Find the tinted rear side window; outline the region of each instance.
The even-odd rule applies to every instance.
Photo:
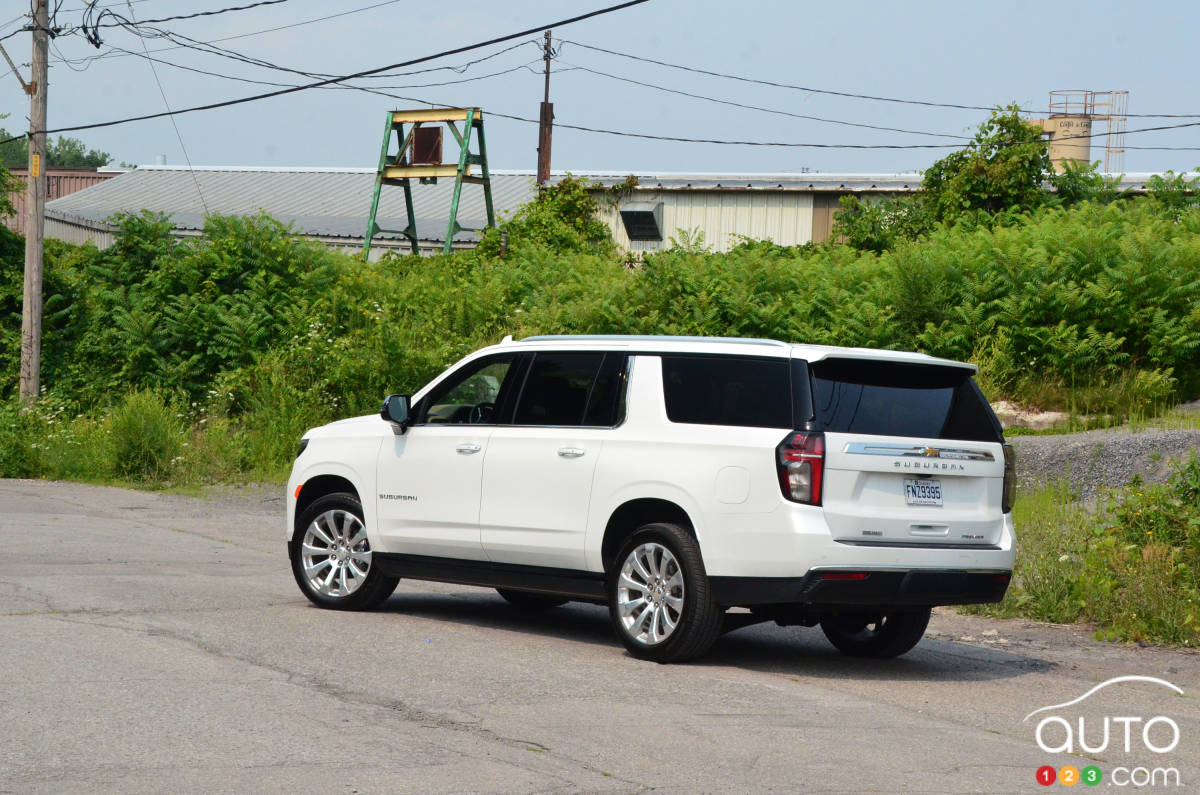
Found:
[[[831,358],[810,364],[815,421],[826,431],[992,442],[1002,440],[1001,429],[990,408],[965,369],[952,367]]]
[[[789,359],[756,359],[744,357],[662,356],[664,393],[668,418],[673,422],[684,423],[773,428],[791,428],[793,424]]]
[[[592,389],[585,415],[583,425],[588,426],[612,427],[620,423],[624,416],[624,400],[626,388],[627,357],[624,353],[606,353]]]

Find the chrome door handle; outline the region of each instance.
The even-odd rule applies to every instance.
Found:
[[[585,453],[584,449],[576,447],[563,447],[558,449],[558,456],[566,458],[575,458],[582,457]]]
[[[481,444],[473,443],[463,443],[456,446],[456,451],[461,454],[471,454],[478,453],[482,448]]]

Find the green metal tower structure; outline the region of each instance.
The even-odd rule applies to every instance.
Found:
[[[373,236],[382,231],[403,234],[409,241],[414,254],[418,253],[418,234],[413,203],[411,179],[416,178],[422,184],[433,184],[440,176],[455,179],[449,214],[449,222],[443,252],[451,253],[453,236],[459,231],[483,231],[461,227],[457,218],[463,183],[483,186],[488,228],[495,225],[494,212],[481,109],[476,107],[422,110],[396,110],[388,113],[364,244],[364,253],[369,253]],[[409,224],[403,230],[381,230],[376,221],[381,190],[384,185],[403,187]],[[441,163],[441,130],[440,123],[448,127],[458,144],[459,151],[456,163]],[[393,134],[399,142],[399,150],[393,155],[389,156]],[[471,141],[473,134],[478,140],[478,153],[471,153]],[[472,165],[480,167],[478,176],[471,174]],[[405,133],[405,124],[412,126]]]

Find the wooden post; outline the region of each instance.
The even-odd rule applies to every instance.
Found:
[[[545,65],[545,88],[544,99],[540,107],[537,182],[540,188],[549,180],[551,161],[551,147],[553,112],[553,105],[549,100],[551,48],[551,32],[546,30],[545,37],[544,55]]]
[[[47,100],[48,0],[35,0],[33,22],[33,38],[29,151],[29,165],[26,207],[27,214],[25,227],[26,243],[19,394],[22,405],[27,407],[37,399],[40,388],[42,309],[44,210],[46,195],[46,150]]]

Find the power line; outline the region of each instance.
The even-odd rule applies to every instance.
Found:
[[[671,93],[731,106],[826,123],[893,132],[950,138],[963,141],[971,140],[965,136],[919,131],[832,119],[761,107],[714,98],[654,85],[564,62],[569,67],[601,76]],[[312,78],[324,78],[330,75],[294,69],[276,64],[174,33],[163,31],[158,34],[166,37],[183,47],[210,54],[217,55],[264,68],[270,68]],[[444,83],[402,86],[382,86],[378,88],[410,88],[435,87],[461,81],[449,81]],[[490,58],[512,49],[523,46],[525,41],[486,57]],[[362,87],[345,85],[336,88],[368,90]],[[524,68],[516,67],[496,74],[502,74]],[[467,67],[487,58],[469,62]],[[185,69],[191,68],[177,65]]]
[[[101,9],[115,7],[124,4],[141,4],[149,0],[118,0],[107,5],[98,6],[94,2],[90,2],[83,6],[76,8],[67,9],[64,13],[73,13],[81,11],[87,11],[90,7],[94,6]]]
[[[688,143],[702,143],[720,145],[830,149],[871,150],[945,149],[958,148],[959,144],[911,144],[907,145],[869,144],[830,144],[702,139],[647,134],[612,130],[560,123],[556,121],[555,126],[589,132],[644,139]],[[1200,151],[1200,147],[1150,147],[1126,146],[1125,149],[1134,150],[1191,151]],[[526,122],[537,123],[537,120],[529,119],[490,112],[490,115]],[[1005,146],[1016,146],[1025,145],[1031,142],[1010,142]],[[1142,132],[1148,130],[1134,130],[1128,132]]]
[[[311,84],[288,86],[282,90],[233,100],[162,113],[92,124],[61,128],[48,131],[53,133],[95,128],[244,103],[309,89],[330,86],[362,77],[377,76],[384,72],[511,40],[529,34],[640,4],[647,0],[635,0],[576,17],[485,42],[453,49],[433,55],[340,77],[334,77]],[[762,141],[745,141],[692,138],[631,132],[560,123],[559,127],[587,132],[653,140],[721,145],[835,149],[936,149],[955,148],[958,144],[832,144]],[[438,107],[438,103],[392,94],[362,86],[347,85],[338,87],[351,88]],[[1133,133],[1197,126],[1200,122],[1156,127],[1127,131]],[[537,120],[489,111],[489,115],[527,123],[538,123]],[[1185,147],[1125,147],[1129,149],[1153,149],[1193,151]],[[262,65],[272,68],[285,68],[262,62]],[[1094,135],[1069,137],[1099,137],[1099,133]],[[514,49],[523,43],[506,49]]]
[[[708,139],[661,135],[599,128],[556,122],[556,127],[586,132],[642,139],[686,143],[699,143],[716,145],[796,148],[868,150],[953,149],[959,144],[838,144]],[[415,102],[437,108],[446,108],[450,106],[412,97],[406,97],[360,86],[360,90],[407,101]],[[1151,151],[1200,151],[1200,147],[1150,147],[1126,146],[1125,149]],[[489,110],[487,115],[525,123],[538,124],[539,120]],[[1193,123],[1135,130],[1129,132],[1142,132],[1195,126],[1199,123]],[[1034,141],[1002,142],[1005,147],[1038,144]],[[1088,136],[1069,136],[1083,138],[1098,137],[1105,134],[1099,133]]]
[[[288,0],[260,0],[251,4],[208,11],[204,11],[183,15],[170,16],[161,18],[142,20],[139,24],[153,24],[172,21],[185,20],[201,17],[220,15],[226,13],[247,10],[262,6],[273,5],[288,2]],[[102,11],[95,24],[88,26],[94,29],[116,27],[123,27],[125,23],[120,21],[101,25],[98,21],[106,15],[121,19],[121,17],[107,9],[111,6]]]
[[[214,109],[266,99],[354,79],[409,66],[509,41],[556,27],[560,27],[648,2],[648,0],[629,0],[621,3],[485,41],[446,50],[434,54],[300,86],[284,88],[279,90],[241,98],[191,107],[169,112],[144,115],[102,122],[36,131],[34,132],[57,133],[106,127],[180,114]]]
[[[27,18],[29,16],[26,14],[22,14],[4,23],[0,24],[0,29],[6,28]]]
[[[170,115],[170,120],[181,148],[199,198],[206,216],[210,213],[191,160],[174,115]],[[171,112],[171,107],[160,79],[153,59],[149,59],[148,64],[151,70],[167,110]],[[133,15],[132,3],[128,5],[131,16]],[[145,49],[145,40],[141,39]]]
[[[568,39],[559,39],[564,43],[572,44],[582,48],[674,69],[755,84],[819,94],[874,101],[954,109],[992,111],[995,107],[878,96],[796,85],[752,78],[677,64],[590,45]],[[1200,118],[1200,114],[1123,114],[1128,118]],[[1020,109],[1021,113],[1030,114],[1040,112],[1030,110]]]
[[[337,13],[279,26],[213,39],[212,41],[227,41],[235,39],[250,37],[311,24],[361,12],[401,2],[401,0],[386,0],[374,4]],[[137,54],[122,50],[120,54],[115,54],[111,51],[97,55],[88,56],[87,60],[94,61]],[[182,44],[177,46],[160,48],[148,52],[162,52],[180,48]]]
[[[316,79],[335,77],[331,74],[292,69],[225,48],[217,47],[209,42],[197,40],[167,31],[157,31],[154,38],[167,38],[171,40],[186,39],[188,43],[179,42],[177,46],[154,49],[143,48],[144,54],[110,45],[110,52],[153,60],[157,63],[200,74],[253,84],[296,88],[298,84],[260,80],[215,72],[162,59],[154,59],[149,54],[179,49],[189,49],[208,55],[215,55],[255,66],[283,71]],[[481,57],[459,64],[393,73],[371,74],[364,79],[383,79],[395,77],[404,77],[441,71],[451,71],[461,74],[474,66],[536,41],[528,40]],[[96,58],[68,59],[60,55],[62,61],[70,68],[76,71],[83,71],[89,68]],[[481,76],[467,80],[425,84],[417,86],[383,86],[393,88],[432,87],[485,78]],[[130,32],[144,39],[146,35],[144,31],[131,29]],[[489,75],[495,76],[526,67],[522,66]],[[82,63],[88,64],[81,69],[74,66]],[[330,88],[352,88],[338,85]],[[213,41],[223,41],[231,37]]]
[[[721,141],[713,139],[693,139],[684,137],[643,134],[566,124],[559,124],[561,127],[589,132],[664,141],[706,143],[746,146],[773,146],[805,148],[852,149],[873,149],[952,148],[959,145],[931,145],[927,146],[830,144],[747,141]],[[290,68],[257,59],[223,48],[206,49],[186,44],[181,46],[266,68],[271,68],[308,77],[317,77],[321,75]],[[373,87],[354,85],[329,85],[328,88],[350,89],[428,105],[432,107],[448,107],[442,104],[416,98],[398,95],[381,90],[387,88],[414,88],[423,86]],[[850,122],[841,122],[805,116],[799,117],[896,132],[932,135],[942,135],[935,133],[924,133],[917,131],[900,130]],[[537,120],[489,111],[489,115],[527,123],[538,123]],[[735,103],[726,103],[722,100],[711,100],[718,102],[759,110],[774,111]],[[493,54],[489,58],[528,43],[522,42]],[[186,39],[197,44],[206,44],[176,34],[170,36]],[[595,71],[583,67],[567,64],[572,69],[579,69],[585,71]],[[967,140],[966,136],[943,136]],[[777,111],[783,115],[798,116],[784,111]],[[482,58],[467,64],[470,65],[486,59]],[[187,69],[192,69],[176,64],[171,64]],[[676,93],[687,93],[664,89]],[[651,84],[650,88],[660,88]],[[604,73],[599,73],[607,77],[611,76]],[[707,97],[697,97],[703,99],[712,99]],[[515,69],[525,68],[524,65]]]
[[[202,69],[158,58],[145,54],[119,48],[113,48],[121,52],[159,64],[190,72],[238,82],[279,87],[299,87],[300,84],[261,80]],[[457,80],[408,85],[377,86],[381,89],[398,89],[439,87],[479,81],[530,68],[538,60],[534,60],[507,69]],[[326,89],[355,90],[367,90],[367,87],[337,84],[322,87]],[[419,70],[423,72],[432,70]]]
[[[153,29],[153,38],[166,38],[174,42],[180,47],[211,55],[215,55],[262,68],[272,69],[315,79],[341,79],[336,75],[292,68],[284,66],[230,49],[161,29]],[[457,65],[443,66],[398,73],[381,73],[364,75],[362,79],[383,79],[395,77],[403,77],[439,71],[452,71],[461,74],[473,66],[492,59],[530,43],[536,43],[531,40],[518,43],[495,52]],[[146,38],[145,32],[139,29],[129,29],[136,35]]]
[[[575,69],[596,75],[673,94],[735,107],[824,123],[892,132],[966,140],[971,140],[968,136],[902,129],[794,113],[787,111],[740,103],[669,88],[599,71],[586,67],[560,61]]]
[[[560,39],[560,41],[586,49],[675,69],[749,83],[801,91],[809,93],[824,94],[859,99],[957,109],[992,111],[992,107],[884,97],[808,87],[752,78],[681,65],[635,55],[585,44],[572,40]]]
[[[836,144],[706,139],[659,135],[613,130],[561,123],[556,120],[555,127],[602,134],[652,140],[686,143],[699,143],[719,145],[796,148],[870,150],[896,150],[957,148],[958,144]],[[524,122],[538,123],[537,120],[492,112],[488,115]]]
[[[660,135],[614,130],[562,123],[556,120],[555,127],[587,132],[642,139],[687,143],[701,143],[721,145],[796,148],[875,150],[937,149],[956,148],[959,144],[839,144],[703,139]],[[434,108],[448,108],[449,106],[413,97],[407,97],[367,87],[355,87],[360,90],[396,99],[428,105]],[[540,120],[488,110],[487,115],[525,123],[539,124]]]
[[[59,56],[60,60],[71,70],[77,72],[82,72],[86,71],[88,67],[82,67],[82,68],[74,66],[71,62],[62,57],[61,51],[58,48],[56,43],[52,40],[50,42],[50,49]]]
[[[194,39],[171,31],[157,28],[144,28],[139,25],[122,25],[124,29],[140,38],[163,38],[174,42],[176,46],[150,50],[143,46],[146,55],[110,45],[110,52],[116,51],[124,55],[148,57],[151,52],[156,53],[184,48],[210,55],[216,55],[255,66],[287,72],[315,79],[336,78],[333,74],[289,68],[227,48],[217,46],[211,42]],[[536,41],[528,40],[502,49],[488,55],[459,64],[402,72],[365,75],[363,79],[385,79],[395,77],[403,77],[440,71],[453,71],[460,74],[477,64],[487,61]],[[203,73],[260,84],[295,87],[295,84],[275,83],[212,73],[168,61],[161,60],[157,62]],[[70,60],[63,59],[74,70],[74,64],[87,63],[84,69],[89,68],[95,57]],[[224,41],[232,37],[225,37],[214,41]]]

